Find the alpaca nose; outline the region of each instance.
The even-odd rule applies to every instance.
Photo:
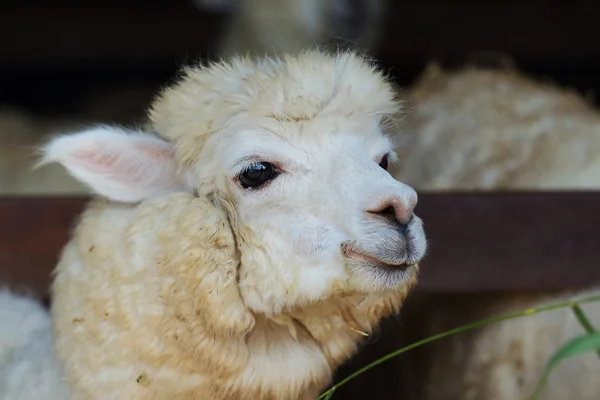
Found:
[[[407,226],[412,219],[414,209],[417,203],[417,196],[414,192],[407,196],[393,196],[378,204],[378,206],[367,211],[372,214],[374,214],[384,218],[394,223],[398,223],[402,226]]]

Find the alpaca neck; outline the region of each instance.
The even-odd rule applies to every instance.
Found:
[[[383,295],[373,296],[357,295],[316,304],[303,308],[299,308],[274,316],[255,315],[256,322],[254,328],[248,335],[247,344],[250,353],[243,375],[276,394],[276,398],[314,398],[331,383],[332,375],[336,368],[355,353],[361,341],[373,331],[382,318],[397,311],[401,302],[405,296],[404,292],[394,292]]]

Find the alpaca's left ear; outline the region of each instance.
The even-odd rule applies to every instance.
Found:
[[[125,202],[135,202],[156,196],[178,191],[186,191],[178,173],[172,145],[151,134],[108,126],[98,126],[72,134],[62,135],[54,138],[42,147],[43,158],[38,165],[56,162],[62,164],[70,174],[88,186],[97,193],[110,199]]]

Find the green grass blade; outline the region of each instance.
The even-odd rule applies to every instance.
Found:
[[[588,352],[600,350],[600,333],[594,332],[576,337],[570,340],[557,350],[549,360],[539,380],[536,388],[531,398],[533,400],[539,399],[544,388],[553,369],[562,361],[568,358],[583,354]]]
[[[579,305],[575,305],[571,307],[571,308],[578,321],[580,324],[588,334],[596,332],[595,331],[595,330],[591,323]]]
[[[580,324],[586,332],[586,333],[590,334],[596,332],[595,328],[593,326],[579,305],[575,305],[571,307],[572,311]],[[600,350],[597,350],[596,353],[599,358],[600,358]]]

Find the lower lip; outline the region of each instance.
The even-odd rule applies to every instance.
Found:
[[[344,248],[343,252],[346,257],[357,259],[374,265],[380,267],[392,268],[394,269],[405,270],[415,265],[414,263],[410,264],[409,263],[395,264],[389,264],[382,261],[374,257],[370,256],[349,248]]]

